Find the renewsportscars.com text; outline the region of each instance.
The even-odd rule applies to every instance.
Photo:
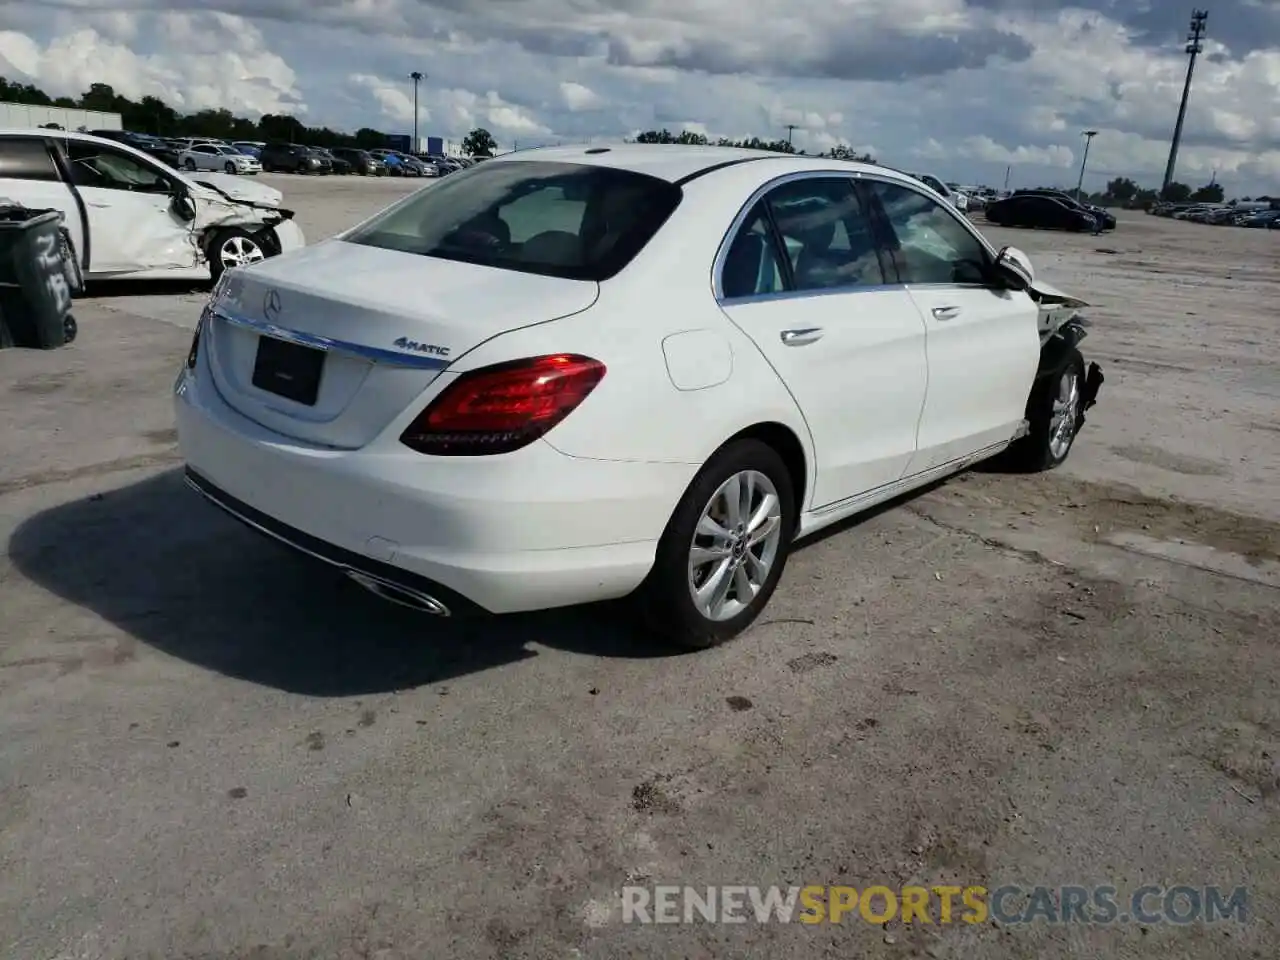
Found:
[[[1112,886],[1003,886],[992,889],[982,886],[869,886],[864,888],[816,885],[784,887],[732,886],[706,887],[661,885],[624,887],[622,893],[623,923],[696,923],[796,922],[807,924],[862,922],[879,925],[896,920],[906,924],[981,924],[993,919],[1007,925],[1030,923],[1067,924],[1184,924],[1232,921],[1243,924],[1247,918],[1247,889],[1243,887],[1143,885],[1123,892]]]

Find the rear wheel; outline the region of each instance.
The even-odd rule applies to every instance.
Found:
[[[197,168],[194,159],[188,158],[184,163],[185,169],[190,172],[195,172]]]
[[[685,647],[700,649],[713,647],[735,637],[751,625],[768,602],[786,564],[795,525],[795,495],[790,474],[776,450],[757,439],[744,439],[725,446],[702,468],[677,507],[659,543],[653,569],[635,597],[645,622],[656,635]]]

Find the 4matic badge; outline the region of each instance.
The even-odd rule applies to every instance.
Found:
[[[423,354],[441,357],[448,357],[450,352],[448,347],[419,342],[405,337],[400,337],[392,344],[397,348]]]

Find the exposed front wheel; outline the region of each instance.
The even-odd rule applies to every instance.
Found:
[[[676,509],[658,545],[654,566],[635,598],[648,625],[659,636],[686,647],[701,649],[721,644],[747,629],[767,604],[786,564],[795,527],[796,498],[789,472],[776,450],[759,440],[744,439],[722,448],[700,471]]]
[[[236,168],[232,162],[228,161],[224,167],[225,173],[233,175],[236,173]]]
[[[1053,371],[1037,381],[1032,390],[1027,409],[1029,433],[1010,446],[1005,456],[1007,464],[1016,469],[1030,472],[1049,470],[1057,467],[1067,459],[1084,418],[1085,407],[1086,373],[1083,357],[1077,349],[1068,350]]]
[[[211,242],[209,259],[211,278],[216,282],[224,271],[232,267],[247,265],[265,260],[268,255],[261,240],[245,231],[237,228],[232,228],[218,233]]]
[[[190,172],[195,172],[197,168],[194,160],[189,158],[184,162],[185,169]]]

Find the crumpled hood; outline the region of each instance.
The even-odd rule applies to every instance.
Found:
[[[1033,297],[1044,306],[1057,306],[1071,308],[1079,308],[1089,306],[1087,302],[1064,292],[1038,278],[1030,287],[1029,291]]]
[[[284,194],[279,190],[254,181],[244,176],[227,174],[218,172],[207,171],[186,174],[186,178],[196,183],[211,186],[234,199],[250,203],[262,204],[275,207],[280,205]]]

